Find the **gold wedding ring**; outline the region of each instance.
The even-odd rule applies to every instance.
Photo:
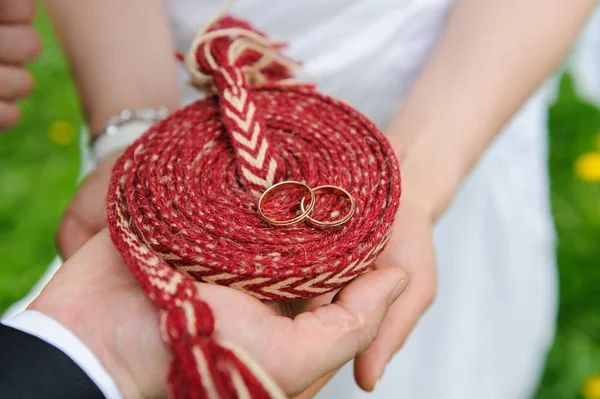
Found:
[[[355,213],[357,208],[355,200],[348,191],[338,186],[332,185],[323,185],[312,189],[307,185],[303,183],[295,181],[283,181],[272,186],[265,191],[261,196],[258,203],[258,212],[261,218],[270,225],[281,227],[290,226],[306,221],[315,227],[322,228],[332,228],[340,226],[348,222]],[[277,220],[266,216],[263,210],[264,203],[270,198],[278,192],[294,188],[302,188],[306,193],[302,198],[300,202],[301,214],[291,219],[285,220]],[[310,215],[314,209],[316,202],[316,195],[326,193],[341,195],[347,197],[350,202],[350,209],[348,213],[340,218],[330,222],[317,220],[311,217]],[[307,197],[311,198],[308,204],[306,204]]]
[[[263,220],[269,224],[280,227],[291,226],[304,221],[313,210],[315,205],[315,195],[312,189],[307,185],[303,183],[295,181],[283,181],[268,188],[261,196],[258,203],[258,213]],[[306,196],[310,196],[310,201],[307,207],[302,206],[302,214],[294,218],[286,220],[277,220],[266,216],[263,211],[262,208],[266,200],[270,198],[278,192],[295,188],[302,188],[307,192],[302,198],[303,204]]]
[[[335,220],[330,222],[320,221],[313,218],[309,214],[306,219],[309,224],[319,228],[329,228],[338,227],[348,222],[356,211],[356,201],[349,192],[339,186],[329,185],[324,185],[312,189],[312,193],[315,195],[322,193],[328,193],[346,196],[350,202],[350,209],[348,213],[341,218]],[[305,212],[305,197],[301,199],[300,206],[302,211]]]

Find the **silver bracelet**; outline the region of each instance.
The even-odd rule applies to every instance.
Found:
[[[144,108],[136,110],[126,109],[122,110],[119,114],[112,117],[107,120],[105,127],[103,130],[95,134],[90,144],[93,145],[98,139],[104,135],[111,136],[117,135],[120,127],[130,122],[138,121],[153,124],[167,116],[169,112],[167,108],[163,106],[156,108]]]
[[[123,150],[141,136],[156,122],[168,116],[169,112],[166,107],[161,107],[157,108],[145,108],[133,111],[129,109],[122,110],[119,114],[108,119],[104,129],[94,136],[90,144],[92,154],[97,162],[101,161],[111,154]]]

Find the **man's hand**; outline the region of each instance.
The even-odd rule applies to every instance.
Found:
[[[283,310],[276,306],[269,306],[250,296],[226,287],[202,284],[202,299],[210,305],[217,319],[215,335],[218,339],[232,342],[245,349],[265,370],[288,395],[298,394],[320,378],[353,358],[371,346],[390,303],[395,302],[408,284],[407,274],[397,267],[387,267],[366,274],[354,280],[337,294],[332,303],[301,314],[292,319],[282,316]],[[160,340],[157,323],[157,311],[148,301],[111,242],[107,233],[104,229],[65,263],[31,307],[54,318],[77,335],[98,357],[112,376],[125,397],[163,397],[170,352]],[[411,304],[402,302],[401,308],[391,307],[395,311],[400,311]]]
[[[400,273],[408,273],[411,283],[405,294],[389,309],[375,343],[368,351],[357,358],[355,364],[355,375],[358,386],[370,392],[382,376],[387,363],[400,348],[417,322],[434,298],[436,286],[436,264],[432,238],[432,231],[434,219],[429,204],[412,197],[410,191],[405,192],[402,197],[392,236],[385,250],[374,265],[374,270],[395,269]],[[66,212],[58,232],[57,239],[60,253],[65,259],[69,257],[106,225],[104,204],[112,167],[118,155],[115,155],[101,164],[84,182]],[[309,301],[301,301],[290,308],[287,313],[296,314],[306,311],[310,311],[330,302],[333,295],[329,294]],[[318,391],[329,379],[325,378],[314,387],[314,393]],[[361,283],[366,296],[371,294],[372,288]],[[301,398],[313,396],[307,394]]]
[[[83,182],[64,214],[57,232],[56,241],[58,251],[63,259],[68,259],[83,245],[107,225],[105,208],[105,204],[112,168],[119,154],[110,156],[102,162],[98,166]]]
[[[34,0],[1,0],[0,5],[0,127],[0,132],[13,128],[18,122],[21,115],[15,102],[29,94],[33,86],[33,79],[23,66],[33,60],[38,54],[41,48],[41,42],[38,35],[31,25],[35,14],[35,5]]]

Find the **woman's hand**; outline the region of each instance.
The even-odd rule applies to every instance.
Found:
[[[245,349],[265,370],[288,395],[298,394],[320,378],[365,351],[373,343],[389,305],[397,301],[409,281],[405,272],[395,267],[383,267],[356,279],[338,293],[332,303],[301,314],[292,319],[282,316],[283,310],[277,306],[269,306],[241,292],[221,286],[201,284],[202,299],[212,307],[217,321],[215,333],[217,339],[232,342]],[[54,318],[77,335],[98,357],[112,376],[125,397],[163,397],[170,352],[160,339],[157,324],[157,311],[148,301],[111,242],[107,232],[103,230],[84,246],[65,263],[31,307]],[[388,324],[395,324],[403,309],[414,305],[414,294],[412,300],[398,302],[400,306],[391,308],[396,315]]]
[[[33,87],[33,81],[31,76],[23,66],[33,60],[38,54],[41,48],[41,42],[37,33],[31,25],[35,14],[35,5],[34,0],[2,0],[0,4],[0,54],[0,132],[13,128],[18,123],[20,116],[16,101],[28,95]]]
[[[69,258],[89,240],[107,225],[105,207],[105,203],[113,165],[120,154],[114,154],[102,161],[98,166],[83,182],[65,212],[58,229],[56,237],[57,248],[60,255],[65,260]]]
[[[402,199],[390,240],[385,250],[375,262],[374,269],[379,270],[397,269],[405,271],[409,276],[410,284],[402,296],[391,305],[384,319],[377,337],[372,347],[362,354],[358,356],[355,362],[355,377],[359,386],[370,392],[383,375],[386,366],[392,357],[401,347],[419,319],[433,301],[436,289],[436,262],[432,236],[433,222],[430,209],[407,193]]]
[[[545,78],[557,67],[597,2],[593,0],[566,2],[554,1],[551,6],[546,0],[510,0],[499,2],[484,2],[476,0],[458,0],[449,14],[443,31],[432,53],[391,124],[386,130],[389,136],[402,142],[401,170],[403,179],[403,194],[393,236],[385,251],[377,261],[377,268],[400,267],[409,274],[411,283],[404,295],[392,305],[382,325],[380,333],[373,346],[355,362],[355,375],[360,386],[369,391],[381,376],[386,363],[401,346],[419,318],[433,300],[436,283],[435,257],[432,241],[432,224],[447,208],[466,176],[501,129]],[[536,19],[536,24],[531,24],[532,17]],[[511,30],[505,29],[510,22]]]

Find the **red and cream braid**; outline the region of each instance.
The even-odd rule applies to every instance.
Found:
[[[114,168],[106,206],[112,240],[149,298],[160,310],[160,332],[175,354],[167,380],[174,398],[242,398],[248,391],[251,398],[283,398],[283,394],[263,371],[240,349],[214,339],[214,315],[198,294],[203,288],[197,281],[230,286],[262,300],[281,301],[312,297],[338,289],[365,271],[386,245],[400,200],[400,178],[397,160],[387,140],[375,125],[348,105],[321,94],[312,87],[293,80],[291,71],[297,64],[279,54],[282,46],[245,23],[226,16],[198,35],[186,60],[194,85],[213,94],[182,109],[154,126],[124,152]],[[348,223],[336,229],[317,229],[305,223],[283,229],[267,225],[257,214],[257,197],[271,185],[284,180],[302,181],[311,187],[332,183],[349,191],[356,200],[357,212]],[[318,198],[313,216],[320,220],[334,219],[344,211],[344,204],[324,196]],[[290,212],[290,203],[298,204],[298,198],[285,191],[271,202],[271,210],[280,214],[298,212],[297,206]]]

